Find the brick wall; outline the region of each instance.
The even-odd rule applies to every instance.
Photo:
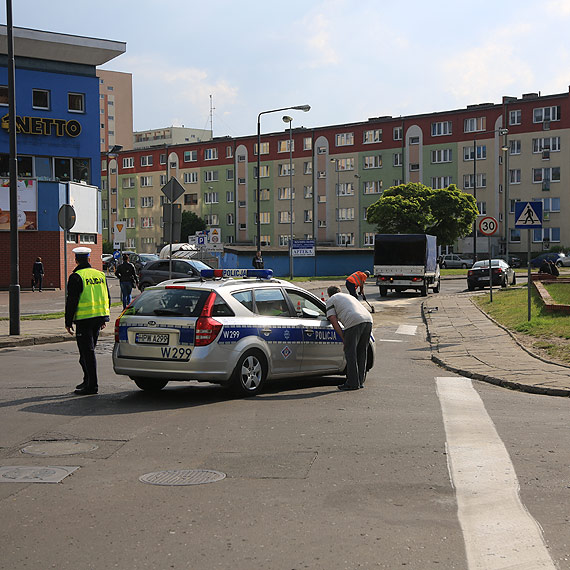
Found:
[[[63,255],[64,233],[60,231],[33,231],[28,232],[19,232],[19,278],[21,289],[30,289],[33,264],[37,257],[41,257],[45,272],[43,284],[44,288],[51,288],[62,289],[64,285],[65,273],[64,269],[65,263]],[[10,284],[10,232],[0,232],[0,281],[0,289],[7,289]],[[88,244],[91,249],[91,263],[94,268],[102,270],[101,254],[102,250],[102,239],[99,234],[97,238],[98,244]],[[72,251],[78,244],[66,244],[67,253],[68,273],[72,271],[75,266],[75,258]]]

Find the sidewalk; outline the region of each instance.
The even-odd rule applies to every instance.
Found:
[[[517,343],[510,334],[479,310],[468,295],[438,296],[430,296],[423,304],[423,316],[427,326],[433,361],[449,371],[471,378],[530,393],[570,397],[570,367],[547,362],[532,355]]]

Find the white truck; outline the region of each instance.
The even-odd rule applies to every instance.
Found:
[[[431,288],[435,294],[440,292],[440,270],[437,260],[437,244],[435,236],[424,234],[376,234],[374,246],[374,273],[381,297],[386,296],[389,291],[402,292],[412,288],[419,291],[422,296],[426,296]]]

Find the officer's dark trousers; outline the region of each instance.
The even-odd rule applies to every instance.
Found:
[[[372,328],[372,323],[368,322],[364,322],[344,330],[344,350],[346,361],[346,385],[355,388],[363,386],[365,379],[368,346]]]
[[[89,389],[98,388],[97,370],[95,349],[103,320],[99,317],[80,320],[75,323],[76,331],[76,340],[80,355],[79,362],[83,370],[83,380]]]

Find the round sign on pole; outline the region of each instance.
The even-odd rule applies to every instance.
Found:
[[[478,229],[483,235],[490,236],[494,235],[498,229],[498,223],[495,218],[490,216],[486,216],[481,219],[478,224]]]
[[[58,212],[58,222],[61,228],[65,230],[71,230],[75,224],[76,220],[76,214],[73,206],[67,204],[63,204],[60,208]]]

